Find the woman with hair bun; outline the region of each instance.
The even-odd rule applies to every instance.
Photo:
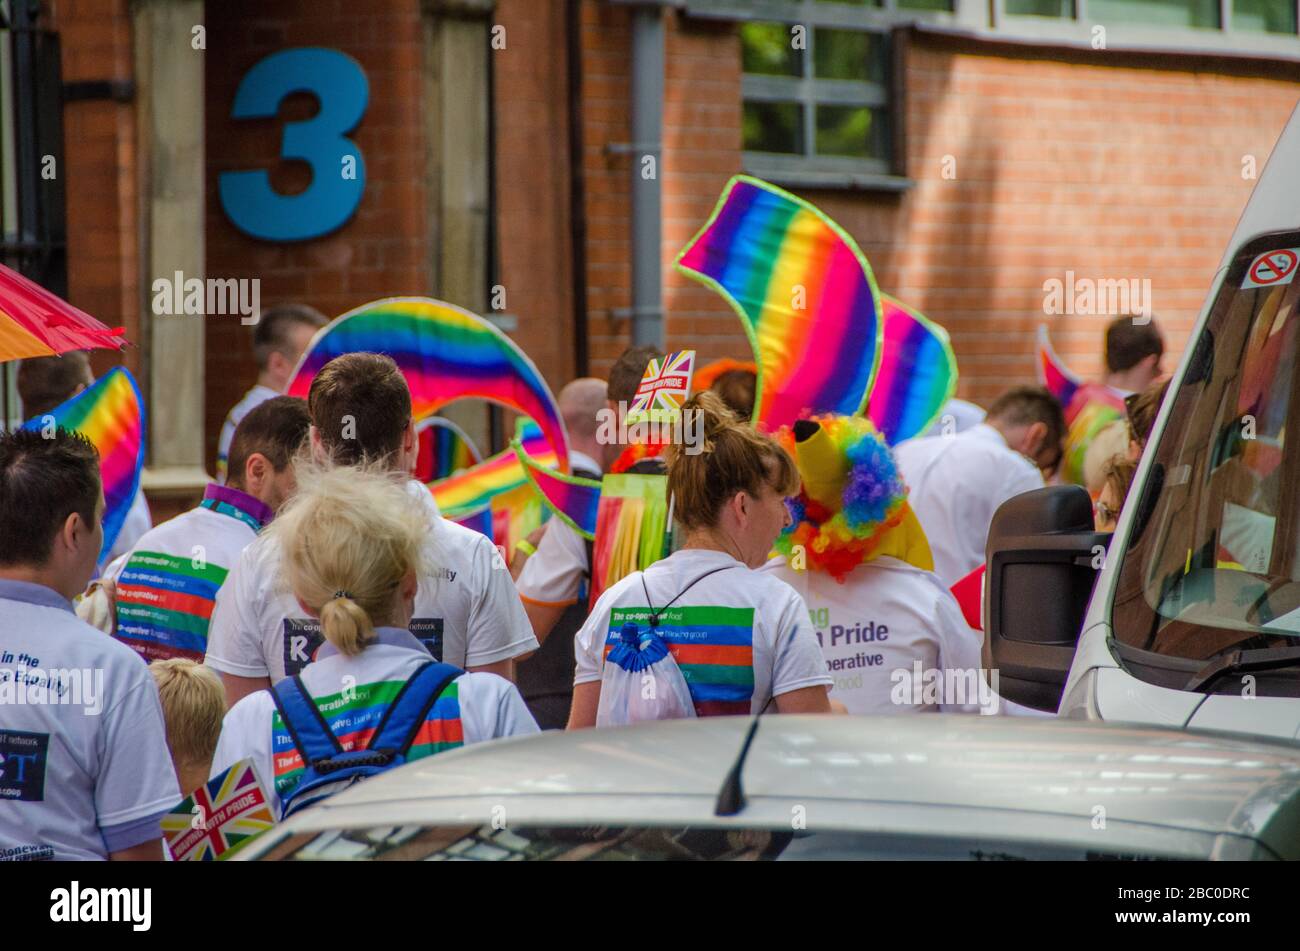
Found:
[[[692,708],[684,716],[761,714],[773,701],[779,713],[830,713],[827,689],[832,682],[802,599],[787,583],[758,572],[790,517],[784,500],[799,490],[799,478],[791,457],[774,442],[735,417],[716,394],[705,391],[687,401],[682,412],[701,414],[703,439],[699,445],[672,445],[666,452],[668,488],[685,541],[679,550],[641,572],[630,574],[603,593],[575,640],[577,666],[569,729],[655,718],[653,697],[639,696],[635,716],[622,709],[607,717],[600,697],[608,658],[616,658],[649,643],[662,643],[686,682]]]
[[[431,577],[437,553],[429,550],[429,509],[405,490],[404,479],[373,469],[344,466],[321,468],[299,465],[298,492],[267,529],[283,550],[282,581],[307,613],[319,619],[325,643],[296,679],[284,681],[273,690],[295,690],[314,705],[343,751],[365,750],[390,707],[431,661],[430,650],[408,630],[420,577]],[[495,674],[446,668],[449,679],[431,698],[426,715],[415,721],[405,762],[466,744],[539,730],[513,684]],[[212,767],[213,778],[242,758],[251,757],[277,811],[313,770],[299,750],[297,732],[287,728],[283,695],[265,689],[241,699],[226,715]]]

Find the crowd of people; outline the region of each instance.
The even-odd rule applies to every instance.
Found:
[[[547,729],[597,728],[650,718],[802,713],[841,715],[976,711],[972,701],[899,702],[898,671],[980,668],[982,633],[965,618],[949,588],[982,564],[993,514],[1005,500],[1057,480],[1070,445],[1066,411],[1044,387],[1013,386],[982,411],[955,400],[943,430],[890,447],[865,419],[821,414],[769,433],[752,424],[755,371],[737,363],[682,407],[702,419],[702,446],[674,446],[625,470],[665,473],[678,540],[671,554],[607,587],[589,606],[594,546],[562,519],[551,518],[504,560],[491,540],[442,516],[426,486],[412,478],[418,445],[408,384],[392,359],[372,352],[342,355],[320,369],[305,400],[278,395],[321,316],[294,305],[269,312],[257,326],[258,384],[232,412],[222,436],[220,474],[197,507],[153,528],[146,509],[105,562],[101,557],[104,499],[94,447],[76,432],[14,431],[0,435],[0,792],[0,859],[68,858],[163,859],[160,821],[182,798],[239,761],[250,758],[278,816],[312,804],[356,777],[471,743]],[[1112,529],[1168,384],[1159,378],[1163,345],[1155,328],[1124,317],[1107,328],[1107,387],[1127,408],[1124,418],[1091,439],[1107,452],[1090,470],[1098,530]],[[620,356],[606,379],[578,378],[558,392],[573,474],[595,479],[624,467],[628,448],[598,439],[600,416],[625,411],[655,350],[636,346]],[[84,354],[26,361],[18,378],[27,416],[43,412],[92,382]]]

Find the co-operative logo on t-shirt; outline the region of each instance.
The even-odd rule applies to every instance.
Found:
[[[49,738],[47,733],[11,731],[0,731],[0,800],[42,801],[43,797]]]
[[[304,667],[315,659],[317,651],[326,642],[318,620],[310,618],[286,618],[283,623],[283,658],[286,677],[297,676]],[[444,618],[412,618],[409,627],[410,632],[420,641],[435,660],[441,662],[443,651],[443,634]]]

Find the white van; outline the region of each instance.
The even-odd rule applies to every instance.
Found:
[[[1012,499],[997,512],[989,535],[985,586],[986,665],[1000,670],[1000,693],[1010,700],[1068,717],[1220,730],[1292,739],[1300,736],[1300,107],[1282,133],[1236,229],[1157,419],[1114,536],[1093,533],[1091,503],[1083,488],[1056,485]]]

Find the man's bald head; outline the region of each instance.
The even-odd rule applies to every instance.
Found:
[[[603,380],[588,377],[574,380],[563,387],[558,396],[559,410],[570,438],[579,449],[595,441],[599,423],[599,413],[607,407],[607,383]]]

